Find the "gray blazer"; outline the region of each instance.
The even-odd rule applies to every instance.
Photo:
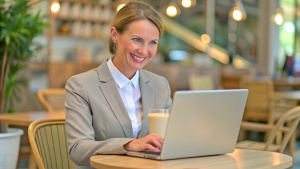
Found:
[[[106,62],[103,62],[98,68],[73,76],[67,81],[66,87],[66,100],[65,104],[66,108],[66,129],[68,144],[70,159],[76,164],[75,168],[78,169],[89,168],[90,161],[89,158],[94,155],[101,154],[125,154],[126,150],[122,146],[133,139],[132,124],[126,109],[124,105],[113,78],[109,70]],[[169,109],[171,107],[170,88],[167,80],[163,77],[144,70],[140,70],[140,75],[139,80],[142,98],[143,112],[144,112],[141,129],[138,135],[138,139],[149,134],[148,125],[148,118],[147,113],[150,108],[165,108]]]

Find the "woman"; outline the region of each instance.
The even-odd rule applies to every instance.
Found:
[[[89,158],[94,155],[99,154],[124,154],[128,151],[142,151],[148,149],[157,152],[162,148],[163,138],[155,134],[149,134],[147,114],[150,108],[158,108],[169,109],[171,105],[170,90],[169,85],[166,79],[162,77],[141,69],[156,55],[158,40],[163,32],[162,22],[160,16],[150,5],[140,2],[131,2],[119,10],[112,22],[111,28],[110,51],[114,56],[102,64],[97,68],[81,74],[71,77],[66,84],[66,127],[69,151],[70,157],[77,166],[74,168],[86,168],[81,166],[89,166]]]

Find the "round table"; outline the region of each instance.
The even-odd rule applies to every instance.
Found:
[[[233,153],[229,153],[222,155],[209,156],[199,157],[180,159],[161,161],[154,160],[128,156],[124,155],[102,155],[92,156],[90,159],[90,163],[93,168],[110,169],[144,169],[148,168],[155,169],[173,169],[180,168],[189,169],[204,168],[219,169],[228,168],[232,169],[237,168],[249,169],[262,168],[279,168],[277,169],[287,168],[291,166],[293,162],[293,158],[287,155],[274,152],[260,151],[256,150],[236,149]]]

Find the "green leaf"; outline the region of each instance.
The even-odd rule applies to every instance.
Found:
[[[7,34],[7,36],[5,36],[5,43],[8,44],[10,43],[10,38]]]
[[[30,34],[30,31],[26,29],[22,28],[21,30],[20,28],[20,33],[25,34]]]
[[[6,24],[4,22],[0,22],[0,26],[2,27],[6,27]]]
[[[11,108],[8,108],[7,112],[8,114],[12,114],[16,113],[15,109],[14,109],[10,107]]]
[[[4,39],[5,38],[5,34],[1,34],[0,37],[0,41]]]
[[[18,38],[25,43],[27,40],[25,36],[21,35],[20,34]]]

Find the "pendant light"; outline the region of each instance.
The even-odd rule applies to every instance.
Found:
[[[181,6],[185,8],[189,8],[195,6],[196,4],[196,0],[178,0],[178,3],[182,5]]]
[[[56,0],[52,2],[51,7],[51,12],[54,13],[58,13],[60,9],[60,5],[58,1]]]
[[[277,8],[276,11],[275,15],[273,17],[273,21],[278,25],[282,25],[283,21],[283,17],[282,10],[281,8]]]
[[[234,7],[230,10],[229,14],[230,18],[231,18],[236,21],[242,21],[246,19],[247,17],[247,15],[243,5],[241,1],[239,0],[235,0],[235,3]]]
[[[176,4],[177,3],[170,3],[166,10],[166,14],[170,17],[175,17],[179,15],[180,15],[181,12],[180,9]]]

